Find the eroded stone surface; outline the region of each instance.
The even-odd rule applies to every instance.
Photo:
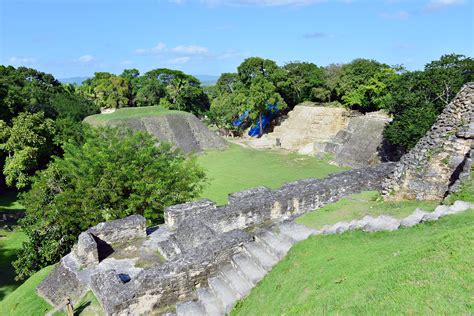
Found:
[[[164,309],[179,302],[196,299],[195,288],[208,287],[208,279],[230,264],[245,270],[232,261],[236,255],[243,255],[247,261],[256,265],[245,272],[249,274],[249,280],[253,285],[260,271],[271,268],[284,254],[289,246],[296,241],[307,238],[313,231],[300,225],[290,224],[282,225],[276,235],[268,234],[254,240],[257,234],[276,223],[293,219],[307,211],[311,211],[353,193],[365,190],[380,190],[383,179],[392,171],[393,164],[382,164],[377,166],[335,174],[323,179],[307,179],[288,183],[275,190],[262,187],[231,194],[227,205],[217,207],[209,200],[173,206],[167,209],[166,224],[146,235],[145,222],[143,217],[136,215],[120,220],[98,224],[86,232],[97,242],[99,263],[85,266],[75,251],[65,256],[57,270],[68,269],[72,279],[78,280],[82,287],[92,290],[108,314],[137,314]],[[62,290],[61,279],[48,278],[45,282],[50,291],[40,293],[45,297],[54,297],[54,289]],[[228,272],[223,278],[232,278],[232,282],[240,285],[236,292],[242,294],[244,282],[238,278],[238,274]],[[104,255],[100,248],[102,242],[112,251]],[[267,244],[268,240],[279,241],[274,246]],[[65,290],[64,296],[73,295]],[[87,254],[91,250],[87,244]]]
[[[426,200],[440,200],[459,187],[459,180],[468,177],[472,163],[474,143],[474,83],[467,83],[448,106],[444,110],[430,130],[408,154],[404,155],[397,164],[395,171],[384,184],[384,197],[388,200],[413,199]]]

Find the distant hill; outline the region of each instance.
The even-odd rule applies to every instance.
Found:
[[[81,85],[83,81],[84,81],[90,78],[88,77],[69,77],[71,78],[66,78],[58,79],[61,83],[68,84],[74,84]]]
[[[204,86],[208,86],[216,84],[217,80],[218,80],[219,76],[213,75],[195,75],[193,76],[200,80],[202,85]]]

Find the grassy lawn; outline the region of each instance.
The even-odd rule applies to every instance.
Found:
[[[25,209],[24,208],[18,201],[17,193],[12,191],[8,191],[6,192],[1,192],[0,195],[0,212],[15,211],[22,211]]]
[[[92,124],[97,123],[103,122],[111,120],[115,120],[126,119],[136,117],[143,117],[158,116],[173,113],[185,113],[181,111],[169,110],[159,106],[150,106],[148,107],[137,107],[125,108],[119,109],[112,113],[106,114],[98,114],[87,117],[85,121]]]
[[[334,224],[341,221],[350,221],[354,219],[360,219],[367,215],[371,215],[375,217],[381,215],[390,215],[396,218],[403,218],[414,212],[415,208],[420,208],[426,211],[432,211],[439,203],[435,201],[408,201],[384,202],[381,198],[379,193],[375,191],[368,191],[357,194],[353,194],[336,202],[325,206],[312,212],[307,213],[298,218],[296,221],[309,227],[318,229],[327,224]]]
[[[40,315],[44,315],[46,311],[50,310],[52,307],[36,294],[35,290],[38,285],[49,273],[53,268],[53,266],[49,266],[36,273],[28,279],[12,293],[5,298],[4,300],[0,301],[0,315]]]
[[[202,198],[208,198],[220,204],[227,204],[227,194],[263,185],[272,188],[277,188],[286,182],[312,177],[321,178],[326,176],[331,173],[340,172],[348,169],[335,166],[329,165],[327,161],[317,159],[312,157],[267,150],[257,150],[245,148],[234,144],[229,144],[229,148],[224,151],[215,151],[209,152],[197,157],[198,163],[205,168],[208,177],[210,182],[201,195]]]
[[[322,315],[326,314],[347,315],[469,315],[474,313],[473,295],[474,291],[474,241],[474,210],[460,214],[447,216],[436,222],[422,224],[412,228],[399,230],[394,232],[383,232],[370,234],[358,231],[340,235],[314,236],[295,245],[284,260],[278,264],[251,293],[249,297],[237,305],[232,314],[237,315]]]
[[[15,230],[11,232],[0,229],[0,269],[1,273],[0,282],[0,301],[8,294],[15,290],[21,283],[14,281],[15,274],[11,263],[15,258],[16,252],[21,248],[22,242],[26,240],[26,235],[22,232],[18,230]]]

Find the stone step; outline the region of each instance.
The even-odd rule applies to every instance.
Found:
[[[240,295],[234,290],[224,281],[222,277],[218,276],[219,277],[214,277],[209,279],[208,281],[210,288],[215,296],[219,299],[225,313],[229,313],[232,309],[233,305],[240,299]]]
[[[176,305],[176,315],[179,316],[206,316],[206,310],[205,310],[203,305],[199,302],[191,301],[183,303],[181,303]]]
[[[201,304],[204,308],[207,316],[216,316],[225,315],[224,310],[221,302],[213,293],[209,288],[201,288],[203,289],[198,289],[197,292],[198,299]]]
[[[232,264],[251,282],[255,285],[265,276],[266,272],[264,268],[259,264],[250,258],[246,253],[240,253],[233,256],[232,260]]]
[[[225,266],[221,269],[221,274],[226,282],[239,294],[240,298],[245,297],[250,291],[253,285],[240,271],[236,269],[233,265],[230,264]]]
[[[295,241],[299,241],[307,239],[311,234],[315,232],[315,231],[308,228],[305,226],[291,222],[289,223],[284,223],[279,225],[279,233],[288,237]]]
[[[288,240],[287,238],[283,238],[280,236],[278,236],[269,231],[264,232],[264,233],[257,236],[256,237],[260,242],[264,243],[274,250],[274,254],[275,252],[278,256],[280,260],[281,259],[285,256],[288,251],[292,246],[293,243]]]
[[[244,248],[251,258],[261,265],[264,269],[268,271],[279,261],[276,255],[271,252],[271,250],[263,244],[256,242],[252,242],[244,245]]]

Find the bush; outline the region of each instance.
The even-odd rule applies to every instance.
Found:
[[[120,129],[102,128],[87,131],[84,144],[66,143],[63,158],[56,158],[45,171],[38,172],[34,179],[31,190],[22,195],[22,203],[26,209],[26,216],[21,222],[21,226],[27,235],[28,239],[14,264],[18,279],[24,279],[43,267],[56,262],[64,255],[69,252],[79,233],[100,222],[121,218],[134,214],[140,214],[146,217],[149,222],[155,224],[163,221],[163,209],[167,206],[188,201],[196,197],[202,191],[205,175],[202,169],[196,165],[195,158],[189,158],[174,150],[167,144],[155,145],[155,139],[149,134]]]

